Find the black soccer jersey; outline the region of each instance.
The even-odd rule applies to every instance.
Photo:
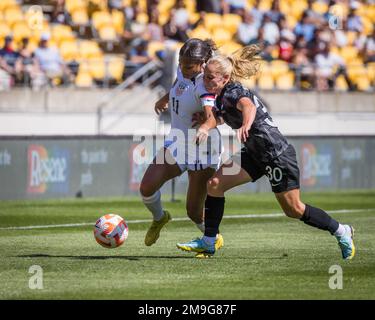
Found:
[[[217,107],[219,111],[219,115],[224,119],[225,123],[233,129],[239,129],[242,125],[243,119],[242,112],[236,108],[238,101],[243,97],[248,97],[253,103],[257,109],[254,121],[249,131],[249,135],[244,145],[248,152],[256,155],[260,162],[267,162],[280,156],[287,148],[289,144],[286,139],[277,128],[268,112],[264,103],[251,91],[238,82],[229,82],[223,89],[221,93],[216,100]]]

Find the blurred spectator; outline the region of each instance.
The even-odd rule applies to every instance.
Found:
[[[368,37],[368,39],[365,47],[364,60],[365,63],[374,62],[375,62],[375,27],[372,34],[372,35]]]
[[[285,29],[281,31],[281,35],[279,45],[279,59],[283,60],[287,62],[291,62],[293,55],[294,48],[293,45],[295,38],[294,34],[287,29]]]
[[[178,28],[183,31],[186,32],[189,28],[189,13],[186,8],[185,5],[184,0],[177,0],[175,6],[175,15],[174,13],[175,19],[175,23],[177,27]]]
[[[23,75],[24,83],[29,84],[34,88],[39,84],[36,83],[38,75],[38,69],[37,65],[35,61],[35,56],[33,52],[29,49],[29,39],[27,38],[23,38],[19,54],[22,62]]]
[[[275,45],[279,40],[280,34],[278,25],[274,22],[272,21],[270,16],[266,15],[264,15],[263,21],[263,25],[262,27],[264,34],[263,36],[265,41],[272,45]]]
[[[121,0],[108,0],[108,8],[110,11],[113,10],[122,10],[123,8],[123,1]]]
[[[269,45],[266,44],[263,48],[263,49],[260,55],[263,60],[269,62],[273,60],[274,60],[273,55],[272,57],[273,46]]]
[[[305,11],[302,16],[301,21],[297,23],[297,24],[294,31],[297,36],[302,35],[307,42],[308,42],[312,39],[314,35],[315,25],[313,24]]]
[[[148,24],[146,29],[146,33],[145,38],[150,41],[164,41],[163,28],[159,25],[158,20],[158,11],[154,10],[151,14],[149,23]]]
[[[51,20],[52,22],[61,23],[65,23],[66,19],[65,10],[65,0],[53,0],[52,2],[53,6],[53,10],[51,14]]]
[[[170,17],[166,24],[163,27],[163,32],[166,37],[172,40],[174,40],[180,42],[185,42],[189,38],[187,34],[187,30],[186,30],[178,25],[176,21],[176,15],[175,17],[176,12],[175,10],[171,10],[170,15]]]
[[[38,68],[52,84],[58,84],[58,82],[62,80],[65,84],[69,84],[70,71],[65,65],[57,49],[53,47],[48,47],[49,34],[42,34],[39,46],[35,51],[35,56]]]
[[[220,1],[216,0],[196,0],[196,6],[197,12],[201,12],[214,13],[220,13],[221,11]]]
[[[22,64],[21,59],[19,53],[12,48],[12,44],[13,38],[10,36],[6,36],[4,40],[5,40],[4,47],[0,51],[0,76],[3,80],[2,81],[3,86],[9,88],[13,85],[16,80],[20,80],[22,77]]]
[[[232,13],[238,14],[246,8],[246,0],[223,0],[222,3],[222,8],[223,14]]]
[[[284,14],[281,13],[280,8],[279,0],[274,0],[272,4],[271,10],[266,13],[271,19],[271,21],[277,24],[279,23],[280,19],[284,17]]]
[[[253,41],[258,38],[258,28],[255,23],[253,17],[251,13],[244,10],[242,14],[242,21],[238,27],[237,34],[237,38],[240,43],[244,45],[248,45],[251,41]]]
[[[147,41],[143,39],[135,39],[132,44],[132,48],[129,53],[129,61],[137,65],[142,65],[146,64],[152,60],[152,59],[149,55],[147,50],[148,48],[148,41]]]
[[[302,90],[308,90],[314,87],[315,80],[314,69],[308,56],[308,49],[302,45],[298,45],[294,51],[294,55],[292,59],[292,63],[295,64],[293,68],[296,72],[297,83]]]
[[[254,22],[258,29],[260,28],[262,23],[263,19],[264,12],[263,11],[259,9],[259,4],[260,0],[255,0],[254,6],[253,7],[250,11],[251,14],[254,20]]]
[[[347,74],[344,60],[339,56],[331,52],[329,43],[324,43],[320,53],[316,55],[315,61],[317,68],[316,74],[317,78],[317,88],[319,91],[323,90],[333,89],[336,79],[339,75],[343,75],[348,85],[349,90],[353,90],[354,86],[351,82]]]
[[[353,8],[351,8],[348,15],[347,20],[347,26],[348,30],[362,32],[363,28],[362,22],[360,17],[355,14],[355,9]]]

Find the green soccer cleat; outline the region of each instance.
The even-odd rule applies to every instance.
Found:
[[[200,238],[198,238],[186,243],[177,243],[177,248],[182,249],[180,250],[191,252],[195,252],[202,255],[206,257],[211,256],[215,254],[215,245],[210,245],[208,244]]]
[[[155,243],[158,239],[160,235],[160,232],[164,225],[168,223],[171,219],[172,220],[171,216],[169,212],[165,210],[163,210],[164,214],[163,218],[161,220],[157,221],[154,220],[151,225],[147,232],[145,237],[145,241],[144,241],[146,246],[150,246]]]
[[[346,230],[345,234],[342,236],[337,236],[338,243],[341,250],[343,259],[346,260],[350,260],[354,257],[355,253],[355,248],[353,239],[354,237],[354,229],[353,227],[348,225],[344,225],[344,226]]]

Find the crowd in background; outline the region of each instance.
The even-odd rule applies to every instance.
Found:
[[[307,0],[307,6],[300,18],[292,28],[288,17],[281,12],[279,0],[273,0],[270,10],[262,10],[260,6],[261,1],[253,0],[250,9],[246,0],[195,0],[197,19],[192,20],[184,0],[176,0],[165,23],[160,23],[160,14],[157,8],[163,0],[147,0],[147,12],[142,12],[138,1],[128,1],[127,6],[124,0],[108,0],[107,4],[109,12],[114,10],[123,12],[124,22],[119,42],[129,69],[133,66],[140,66],[154,59],[164,60],[164,49],[186,41],[193,30],[202,25],[207,14],[214,13],[221,15],[234,14],[242,18],[232,40],[242,45],[259,44],[263,49],[262,56],[265,61],[280,60],[289,63],[289,68],[298,74],[300,80],[299,89],[309,89],[328,90],[334,88],[336,79],[341,76],[346,80],[348,90],[356,90],[357,86],[347,74],[348,63],[339,52],[347,47],[356,49],[356,58],[353,62],[365,66],[375,62],[375,27],[370,34],[363,33],[365,26],[360,15],[355,14],[362,3],[375,6],[375,1],[341,0]],[[49,45],[50,34],[42,34],[37,47],[32,50],[28,47],[29,38],[24,38],[16,49],[12,45],[12,33],[4,37],[3,46],[0,50],[0,76],[10,87],[17,83],[32,83],[37,86],[48,84],[54,85],[74,83],[74,78],[77,74],[78,63],[74,61],[67,62],[63,60],[58,49]],[[49,13],[50,23],[71,25],[71,18],[66,9],[65,0],[46,1],[54,6]],[[338,3],[344,4],[348,11],[346,18],[336,17],[329,9]],[[148,44],[155,42],[167,44],[153,55],[148,51]],[[327,12],[318,12],[312,8],[316,1],[327,5]],[[95,3],[89,2],[89,16],[96,10]],[[38,3],[38,1],[18,1],[21,5],[25,3]],[[138,16],[142,14],[147,16],[146,23]]]

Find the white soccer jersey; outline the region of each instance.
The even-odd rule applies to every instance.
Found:
[[[166,139],[166,143],[165,147],[169,148],[173,142],[174,146],[170,150],[172,154],[176,159],[182,170],[184,165],[184,169],[197,170],[215,166],[207,163],[205,159],[193,159],[196,154],[205,154],[207,159],[207,154],[210,156],[209,162],[219,162],[221,151],[221,137],[219,131],[215,129],[210,130],[211,151],[207,152],[208,147],[203,145],[198,147],[192,142],[197,128],[192,128],[192,117],[194,113],[203,111],[203,106],[210,106],[215,107],[215,96],[206,91],[203,84],[203,75],[201,74],[192,79],[188,79],[184,78],[180,69],[178,68],[176,81],[169,93],[169,106],[171,114],[171,131]],[[183,150],[190,159],[183,160],[178,155],[179,150]],[[212,155],[215,159],[211,159]],[[205,148],[206,151],[201,151]]]

